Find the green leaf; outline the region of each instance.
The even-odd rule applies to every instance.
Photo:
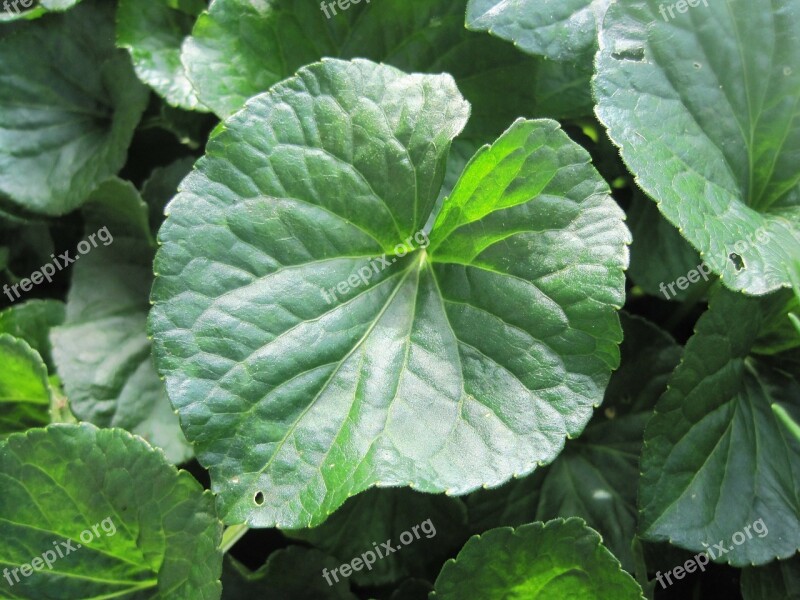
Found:
[[[328,60],[312,65],[257,98],[218,128],[202,158],[169,206],[156,261],[151,324],[157,362],[186,433],[211,473],[225,523],[294,528],[317,525],[351,496],[370,487],[411,486],[425,492],[467,493],[482,485],[498,485],[555,458],[567,437],[580,434],[619,360],[620,329],[616,311],[623,301],[628,236],[621,213],[585,152],[551,121],[520,121],[471,160],[427,238],[422,231],[441,188],[449,144],[466,122],[468,108],[449,76],[411,75],[363,60]]]
[[[181,46],[185,38],[190,34],[197,17],[206,7],[204,0],[195,0],[178,5],[172,0],[153,0],[143,3],[137,0],[120,0],[117,15],[117,45],[130,51],[136,72],[140,79],[149,85],[172,105],[189,110],[208,111],[200,103],[187,77],[181,61]]]
[[[597,46],[597,30],[611,0],[469,0],[466,18],[467,27],[473,30],[482,30],[512,42],[524,51],[533,54],[542,55],[556,61],[587,59]]]
[[[546,600],[566,598],[573,600],[638,600],[642,598],[641,589],[631,577],[621,569],[618,561],[601,543],[601,536],[577,518],[524,525],[516,529],[506,528],[493,529],[470,539],[455,559],[447,562],[436,581],[431,600],[470,600],[476,598],[524,598],[528,600]]]
[[[796,0],[768,0],[703,2],[664,18],[668,5],[658,0],[629,0],[615,3],[609,10],[602,33],[594,88],[598,101],[597,111],[641,188],[658,203],[660,211],[700,253],[702,258],[729,288],[758,296],[789,285],[787,265],[800,256],[800,177],[796,157],[800,149],[800,113],[795,109],[800,90],[800,38],[794,34],[800,27],[800,3]]]
[[[742,571],[741,584],[742,595],[744,600],[800,600],[800,555],[787,561],[777,561],[763,567],[755,568],[746,568]]]
[[[65,323],[51,332],[55,360],[74,413],[79,419],[104,427],[120,427],[142,436],[149,442],[163,449],[172,463],[180,463],[193,455],[181,432],[177,418],[170,406],[163,383],[159,378],[152,363],[151,344],[145,333],[152,277],[151,266],[156,247],[149,230],[147,207],[131,184],[114,178],[100,186],[89,200],[84,210],[86,254],[73,253],[79,262],[72,266],[73,278],[68,297]],[[87,241],[94,235],[94,247]]]
[[[318,3],[301,0],[272,0],[256,3],[233,0],[215,0],[207,14],[202,14],[184,48],[183,61],[202,102],[224,118],[241,108],[249,97],[265,91],[303,66],[326,57],[352,58],[361,57],[388,64],[409,72],[450,73],[467,99],[473,104],[473,118],[465,135],[478,136],[481,143],[493,139],[519,116],[571,117],[591,114],[592,102],[589,82],[592,72],[590,61],[579,65],[557,63],[523,55],[507,43],[464,30],[465,0],[384,0],[354,5],[333,15],[327,5],[328,19]]]
[[[0,23],[25,19],[29,20],[38,18],[50,12],[63,12],[75,6],[81,0],[8,0],[7,9],[5,3],[0,11]],[[25,8],[25,4],[30,5]]]
[[[23,340],[4,333],[0,333],[0,398],[0,440],[9,434],[48,424],[51,393],[47,375],[47,369],[38,353]]]
[[[795,438],[773,410],[777,407],[795,422],[800,422],[800,360],[785,354],[778,358],[758,357],[750,354],[769,322],[770,304],[783,304],[789,293],[783,292],[760,301],[721,290],[711,298],[710,308],[700,319],[686,347],[682,364],[676,369],[646,431],[640,487],[641,526],[645,539],[669,542],[694,552],[703,552],[711,544],[712,560],[738,566],[758,565],[793,555],[800,547],[800,439]],[[712,546],[719,543],[724,546],[725,552]]]
[[[622,313],[622,321],[625,338],[621,346],[621,368],[612,375],[603,404],[580,437],[567,442],[565,449],[552,464],[521,480],[515,480],[496,490],[480,490],[469,496],[467,502],[473,532],[500,526],[516,526],[532,521],[574,516],[584,518],[589,525],[601,533],[606,543],[627,570],[632,571],[634,559],[631,552],[631,544],[637,529],[636,499],[640,457],[644,428],[660,395],[666,388],[667,379],[680,360],[681,349],[670,336],[648,321]]]
[[[24,571],[9,576],[19,578],[12,588],[13,598],[168,598],[172,600],[217,600],[220,596],[221,554],[218,549],[222,529],[214,511],[213,498],[190,475],[167,464],[162,453],[145,444],[141,439],[119,429],[98,429],[89,424],[52,426],[10,436],[0,448],[0,534],[7,542],[0,545],[0,565],[13,568],[32,563],[38,556],[40,568],[25,578]],[[42,558],[49,558],[52,569],[42,564]],[[63,551],[64,556],[57,555],[56,548]]]
[[[142,187],[142,198],[148,207],[150,230],[155,234],[163,221],[164,217],[164,208],[176,193],[180,183],[191,170],[195,161],[194,157],[183,157],[166,166],[155,168]]]
[[[468,537],[466,511],[462,501],[439,495],[421,494],[405,488],[393,489],[372,489],[351,498],[323,524],[311,529],[283,531],[288,537],[305,541],[344,562],[349,562],[370,550],[376,559],[369,567],[353,572],[350,579],[359,586],[377,586],[395,582],[407,577],[435,577],[444,561],[460,548]],[[380,544],[391,540],[391,547],[401,549],[378,560],[373,543]],[[414,536],[409,544],[404,543],[409,539],[407,533]]]
[[[655,203],[650,200],[638,191],[634,191],[627,215],[627,220],[633,236],[630,265],[628,273],[632,281],[647,293],[665,300],[685,301],[710,279],[716,280],[708,267],[703,264],[696,250],[688,244],[675,227],[662,217]],[[688,277],[693,270],[699,274],[691,277],[697,281],[689,282]],[[686,280],[681,282],[685,289],[681,289],[676,283],[680,277]]]
[[[223,600],[292,600],[356,600],[356,596],[350,592],[350,586],[347,580],[333,581],[328,585],[323,576],[323,569],[332,570],[341,565],[334,559],[317,550],[295,546],[291,546],[272,553],[266,563],[254,573],[229,556],[226,557],[223,572]]]
[[[35,350],[40,354],[50,372],[55,371],[52,355],[52,350],[49,335],[51,328],[59,325],[64,321],[65,313],[64,303],[56,300],[32,300],[22,304],[8,308],[0,312],[0,333],[6,333],[26,341]]]
[[[113,46],[113,3],[88,1],[62,15],[55,15],[26,25],[13,35],[0,40],[0,196],[7,196],[25,210],[52,215],[60,215],[71,211],[82,204],[99,182],[121,169],[134,130],[147,103],[148,91],[135,78],[128,55]]]

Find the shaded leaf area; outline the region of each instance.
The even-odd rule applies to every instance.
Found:
[[[147,103],[148,91],[136,78],[127,55],[113,46],[114,8],[112,3],[86,0],[73,10],[29,23],[10,36],[0,39],[0,188],[0,199],[7,198],[11,209],[51,215],[65,214],[80,206],[96,186],[123,166],[132,136]]]
[[[273,600],[356,600],[356,596],[350,592],[350,585],[346,580],[332,581],[329,585],[323,576],[323,569],[332,570],[340,565],[336,560],[318,550],[294,546],[274,552],[263,566],[253,573],[228,555],[224,561],[222,578],[223,590],[222,600],[262,600],[266,598]]]
[[[12,597],[39,600],[46,598],[172,598],[178,600],[217,600],[220,596],[221,554],[218,549],[222,531],[210,496],[187,472],[179,472],[167,463],[163,454],[133,435],[118,429],[100,429],[88,424],[74,425],[55,425],[10,436],[0,448],[0,533],[5,541],[0,548],[0,565],[11,567],[28,566],[29,573],[12,574],[12,580],[19,578],[11,589]],[[38,557],[39,565],[34,571],[30,567]],[[46,567],[42,562],[45,557],[51,561]]]
[[[745,568],[742,573],[741,588],[743,600],[800,600],[800,557],[795,557],[788,560],[773,562],[763,567],[753,568]]]
[[[547,520],[557,517],[580,517],[601,533],[606,544],[626,569],[632,572],[634,567],[631,545],[637,530],[637,514],[636,503],[640,453],[645,426],[660,395],[665,391],[667,379],[680,360],[681,349],[670,336],[646,320],[623,313],[622,320],[625,338],[621,346],[621,367],[612,375],[603,403],[579,438],[567,442],[565,449],[552,464],[523,479],[515,480],[496,490],[481,490],[467,497],[471,527],[475,533],[497,526],[516,526],[539,520]]]
[[[149,228],[148,209],[132,184],[112,178],[102,185],[90,197],[84,210],[85,234],[76,252],[70,253],[76,262],[72,266],[72,282],[67,300],[65,323],[51,331],[55,361],[73,412],[80,419],[104,427],[120,427],[142,436],[151,443],[163,449],[172,462],[180,463],[192,456],[192,450],[183,437],[177,418],[170,405],[163,382],[159,379],[152,361],[150,341],[145,334],[152,274],[151,269],[156,246]]]
[[[372,489],[351,498],[320,526],[311,529],[283,531],[288,537],[305,541],[344,562],[360,557],[364,565],[352,574],[351,579],[360,586],[380,586],[413,576],[433,581],[445,559],[455,554],[468,537],[466,510],[461,500],[440,495],[421,494],[405,488],[395,489]],[[394,551],[390,553],[383,545],[386,541]]]
[[[640,587],[621,567],[613,555],[602,545],[600,535],[578,518],[526,524],[515,529],[505,528],[492,529],[470,539],[455,559],[447,562],[435,583],[435,591],[430,595],[431,600],[470,600],[474,598],[502,598],[517,597],[535,600],[549,600],[554,598],[620,600],[639,600],[643,598]]]
[[[800,256],[800,171],[796,168],[800,142],[800,115],[796,106],[800,91],[800,39],[794,34],[800,26],[800,4],[795,0],[718,1],[674,13],[674,18],[663,18],[664,4],[658,0],[634,0],[612,4],[602,27],[594,83],[598,114],[640,187],[657,202],[660,211],[683,235],[728,288],[759,296],[790,285],[789,268]]]
[[[472,158],[427,235],[422,235],[443,183],[448,146],[467,121],[468,107],[449,76],[407,75],[391,67],[360,60],[349,62],[330,59],[308,67],[250,103],[215,131],[206,153],[167,208],[168,217],[161,231],[150,325],[158,364],[185,431],[211,475],[225,522],[291,528],[319,525],[348,498],[370,487],[409,486],[424,492],[466,493],[484,485],[497,485],[554,459],[568,436],[578,436],[601,399],[612,369],[618,365],[621,336],[617,312],[623,301],[628,232],[602,178],[591,168],[588,155],[551,121],[519,121]]]
[[[714,560],[737,566],[759,565],[794,554],[800,547],[800,486],[800,427],[800,355],[796,350],[775,356],[756,356],[752,351],[765,331],[769,332],[775,306],[783,306],[790,294],[787,290],[762,300],[752,299],[721,289],[711,299],[710,307],[697,324],[695,334],[687,343],[682,363],[670,377],[669,388],[660,401],[646,431],[639,492],[643,536],[651,541],[667,541],[694,552],[704,552],[706,546],[719,543],[724,548],[712,551]]]

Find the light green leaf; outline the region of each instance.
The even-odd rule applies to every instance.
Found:
[[[163,449],[172,463],[180,463],[193,455],[181,432],[177,418],[170,406],[163,383],[159,378],[152,363],[151,344],[146,335],[146,327],[155,243],[149,231],[147,208],[131,184],[113,178],[102,185],[90,198],[84,210],[86,228],[84,242],[90,247],[87,254],[74,253],[78,262],[72,266],[73,278],[68,297],[65,323],[51,332],[55,360],[74,414],[80,419],[105,427],[120,427],[142,436],[150,443]],[[87,241],[95,234],[94,247]]]
[[[466,26],[473,30],[482,30],[514,43],[525,52],[545,56],[555,61],[586,60],[597,46],[597,30],[611,0],[469,0],[466,18]]]
[[[660,211],[700,253],[702,258],[729,288],[758,296],[789,285],[787,266],[800,256],[800,170],[796,166],[800,147],[800,113],[796,110],[800,91],[800,37],[794,34],[800,27],[800,3],[796,0],[723,0],[704,2],[669,16],[666,3],[656,0],[628,0],[615,3],[609,10],[601,35],[594,89],[598,100],[597,111],[641,188],[658,203]]]
[[[221,554],[218,549],[222,529],[214,511],[213,498],[190,475],[167,464],[163,454],[144,443],[141,439],[119,429],[100,429],[88,424],[75,425],[55,425],[10,436],[0,448],[0,535],[5,541],[0,547],[0,565],[12,569],[39,560],[39,569],[25,577],[24,571],[10,572],[12,597],[39,600],[46,598],[146,598],[178,600],[217,600],[220,596]],[[51,568],[41,562],[48,557]]]
[[[149,0],[144,3],[138,0],[120,0],[117,15],[117,45],[130,51],[137,75],[154,89],[172,105],[189,110],[208,111],[200,103],[187,77],[181,62],[181,46],[185,38],[190,34],[197,17],[206,7],[205,0],[192,0],[177,4],[172,0]]]
[[[377,586],[392,583],[410,576],[434,578],[445,560],[457,551],[468,538],[466,509],[460,500],[440,495],[421,494],[405,488],[393,489],[372,489],[351,498],[323,524],[311,529],[283,531],[288,537],[305,541],[344,562],[360,557],[367,551],[372,552],[374,563],[353,573],[349,578],[359,586]],[[380,549],[385,541],[391,541],[391,547],[398,550],[379,559],[374,544]]]
[[[62,323],[65,316],[65,308],[64,303],[56,300],[33,300],[11,307],[0,312],[0,333],[6,333],[26,341],[35,350],[40,354],[50,372],[55,372],[54,364],[52,360],[52,350],[49,335],[50,329]]]
[[[51,390],[48,382],[47,369],[38,353],[23,340],[4,333],[0,333],[0,410],[0,440],[9,434],[48,424]]]
[[[169,206],[156,261],[151,324],[157,362],[188,438],[197,446],[199,460],[209,468],[225,522],[294,528],[318,525],[349,497],[370,487],[411,486],[425,492],[460,494],[527,473],[558,455],[566,437],[580,434],[619,360],[620,329],[616,310],[623,302],[628,233],[619,210],[585,152],[551,121],[520,121],[471,160],[427,238],[422,231],[441,188],[449,144],[466,122],[468,109],[449,76],[412,75],[366,61],[327,60],[302,69],[298,75],[256,98],[215,132],[206,152]]]
[[[347,579],[333,580],[328,584],[323,576],[323,569],[331,570],[339,567],[341,563],[317,550],[296,546],[291,546],[272,553],[266,563],[258,571],[252,572],[228,555],[225,560],[223,574],[223,600],[301,600],[356,600],[356,596],[350,592],[350,585]]]
[[[81,205],[98,183],[122,168],[133,132],[147,103],[148,91],[135,77],[127,54],[113,46],[113,3],[88,1],[62,15],[55,15],[26,25],[13,35],[0,39],[0,196],[6,195],[24,210],[53,215],[63,215]]]
[[[464,30],[465,0],[385,0],[351,5],[345,12],[327,7],[328,19],[318,3],[305,0],[269,0],[257,3],[234,0],[215,0],[207,13],[201,16],[184,48],[183,61],[202,102],[224,118],[241,108],[249,97],[265,91],[303,66],[326,57],[352,58],[361,57],[385,63],[410,72],[450,73],[456,80],[462,93],[473,105],[473,118],[465,134],[478,137],[481,144],[494,138],[516,118],[522,116],[574,117],[591,114],[592,101],[588,81],[592,72],[590,61],[579,65],[553,62],[523,55],[507,43]]]
[[[669,335],[644,319],[623,314],[622,321],[625,338],[621,346],[621,367],[612,376],[602,405],[579,438],[567,442],[565,449],[552,464],[521,480],[515,480],[496,490],[480,490],[469,496],[467,502],[473,532],[500,526],[516,526],[532,521],[574,516],[582,518],[602,534],[606,544],[627,570],[634,571],[631,544],[637,529],[637,515],[636,504],[640,454],[645,426],[660,395],[666,388],[667,379],[680,360],[681,349]]]
[[[741,582],[742,595],[744,600],[800,600],[800,555],[787,561],[777,561],[763,567],[755,568],[745,568],[742,573]]]
[[[763,300],[750,299],[722,289],[711,298],[710,308],[697,323],[695,335],[687,343],[682,364],[676,369],[646,431],[640,487],[641,527],[645,539],[669,542],[694,552],[702,552],[710,544],[713,560],[739,566],[759,565],[794,554],[800,546],[800,443],[772,409],[778,408],[795,422],[800,422],[800,360],[785,354],[778,357],[756,357],[750,353],[769,323],[770,304],[782,305],[789,293],[783,292]],[[725,551],[713,547],[721,543]]]
[[[641,600],[641,587],[620,566],[618,561],[602,544],[600,535],[577,518],[524,525],[516,529],[506,528],[493,529],[470,539],[455,559],[447,562],[436,581],[431,600],[471,600],[477,598],[524,598],[528,600],[549,600],[558,599],[583,600]]]

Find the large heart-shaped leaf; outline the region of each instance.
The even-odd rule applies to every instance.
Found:
[[[528,53],[542,55],[557,61],[583,59],[597,47],[597,29],[611,0],[469,0],[466,18],[467,28],[488,31],[494,35],[512,42]]]
[[[789,285],[788,267],[800,254],[800,119],[797,107],[800,89],[800,0],[704,0],[692,8],[684,2],[682,11],[660,0],[628,0],[615,3],[609,10],[601,35],[594,89],[598,100],[597,112],[643,190],[656,201],[662,213],[701,254],[702,258],[729,288],[759,295]]]
[[[800,357],[797,352],[771,357],[757,357],[751,353],[763,332],[769,329],[772,303],[783,307],[789,292],[782,292],[761,301],[721,290],[712,298],[709,310],[698,322],[695,335],[687,343],[682,364],[676,370],[646,430],[639,495],[644,536],[654,541],[668,541],[697,553],[712,544],[711,559],[737,566],[757,565],[793,555],[800,547],[800,438],[793,432],[790,424],[800,422]]]
[[[57,215],[69,212],[81,204],[98,183],[122,167],[133,132],[147,103],[148,91],[136,78],[126,53],[114,47],[114,7],[112,3],[87,1],[62,15],[55,15],[26,25],[13,35],[0,40],[0,197],[6,196],[28,211]]]
[[[619,562],[602,544],[600,535],[577,518],[524,525],[516,529],[506,528],[493,529],[470,539],[455,559],[447,562],[436,581],[431,600],[471,600],[477,598],[524,598],[528,600],[551,600],[558,599],[583,600],[639,600],[643,598],[640,587],[620,566]]]
[[[221,554],[218,549],[222,528],[215,514],[213,499],[187,472],[179,472],[165,461],[163,454],[121,429],[101,430],[89,424],[76,425],[56,425],[10,436],[0,448],[0,534],[5,542],[0,546],[0,565],[10,568],[11,597],[38,600],[45,598],[161,598],[175,600],[217,600],[220,596]]]
[[[481,143],[491,140],[519,116],[572,117],[591,113],[592,100],[589,91],[590,64],[571,65],[526,56],[507,44],[484,35],[469,32],[464,29],[465,0],[388,0],[354,3],[345,12],[325,6],[324,12],[318,3],[305,0],[270,0],[260,3],[237,0],[215,0],[208,13],[201,16],[184,48],[183,60],[202,101],[224,118],[240,108],[248,98],[266,90],[304,65],[328,57],[352,58],[361,57],[386,63],[404,70],[433,73],[448,72],[456,79],[463,94],[473,105],[473,118],[466,134],[479,136]]]
[[[12,433],[48,424],[50,403],[52,398],[50,386],[48,382],[47,369],[42,360],[41,356],[24,341],[4,333],[0,333],[0,401],[0,438]]]
[[[592,527],[599,531],[608,547],[629,571],[634,571],[634,558],[631,551],[631,544],[636,534],[638,518],[636,504],[640,454],[645,426],[659,397],[666,388],[667,379],[680,360],[681,349],[670,336],[648,321],[623,314],[622,321],[625,338],[621,346],[622,365],[611,377],[602,406],[579,438],[568,442],[565,449],[552,464],[523,479],[515,480],[496,490],[480,490],[469,496],[467,502],[473,531],[483,531],[492,527],[521,525],[528,522],[571,516],[583,518]]]
[[[190,110],[207,110],[199,102],[181,62],[181,44],[190,33],[197,17],[206,7],[206,0],[188,0],[178,3],[173,0],[150,0],[144,3],[137,0],[120,0],[117,14],[117,44],[130,51],[137,75],[154,89],[172,105]]]
[[[51,331],[55,360],[74,413],[78,418],[105,427],[120,427],[142,436],[151,443],[163,449],[172,462],[181,463],[193,454],[183,436],[177,418],[170,406],[165,389],[154,368],[146,327],[155,243],[149,230],[148,209],[132,184],[112,178],[103,184],[89,199],[84,210],[86,235],[78,247],[88,249],[87,253],[76,252],[71,254],[78,262],[72,266],[73,276],[68,298],[65,323]]]
[[[449,76],[411,75],[366,61],[325,60],[252,100],[215,132],[207,151],[168,208],[156,262],[151,325],[157,362],[186,433],[211,475],[226,522],[294,528],[317,524],[352,495],[372,486],[409,485],[428,492],[466,493],[482,485],[497,485],[556,457],[566,437],[580,434],[619,360],[620,328],[616,310],[622,303],[629,234],[604,182],[589,163],[588,155],[551,121],[518,121],[492,146],[482,148],[469,164],[428,235],[422,230],[440,191],[449,144],[466,122],[469,109]]]

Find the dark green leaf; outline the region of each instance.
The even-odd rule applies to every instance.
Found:
[[[55,300],[32,300],[17,306],[13,306],[0,312],[0,333],[7,333],[15,337],[23,339],[35,350],[40,354],[50,372],[55,371],[52,355],[52,350],[49,335],[50,329],[61,324],[65,316],[65,308],[62,302]]]

